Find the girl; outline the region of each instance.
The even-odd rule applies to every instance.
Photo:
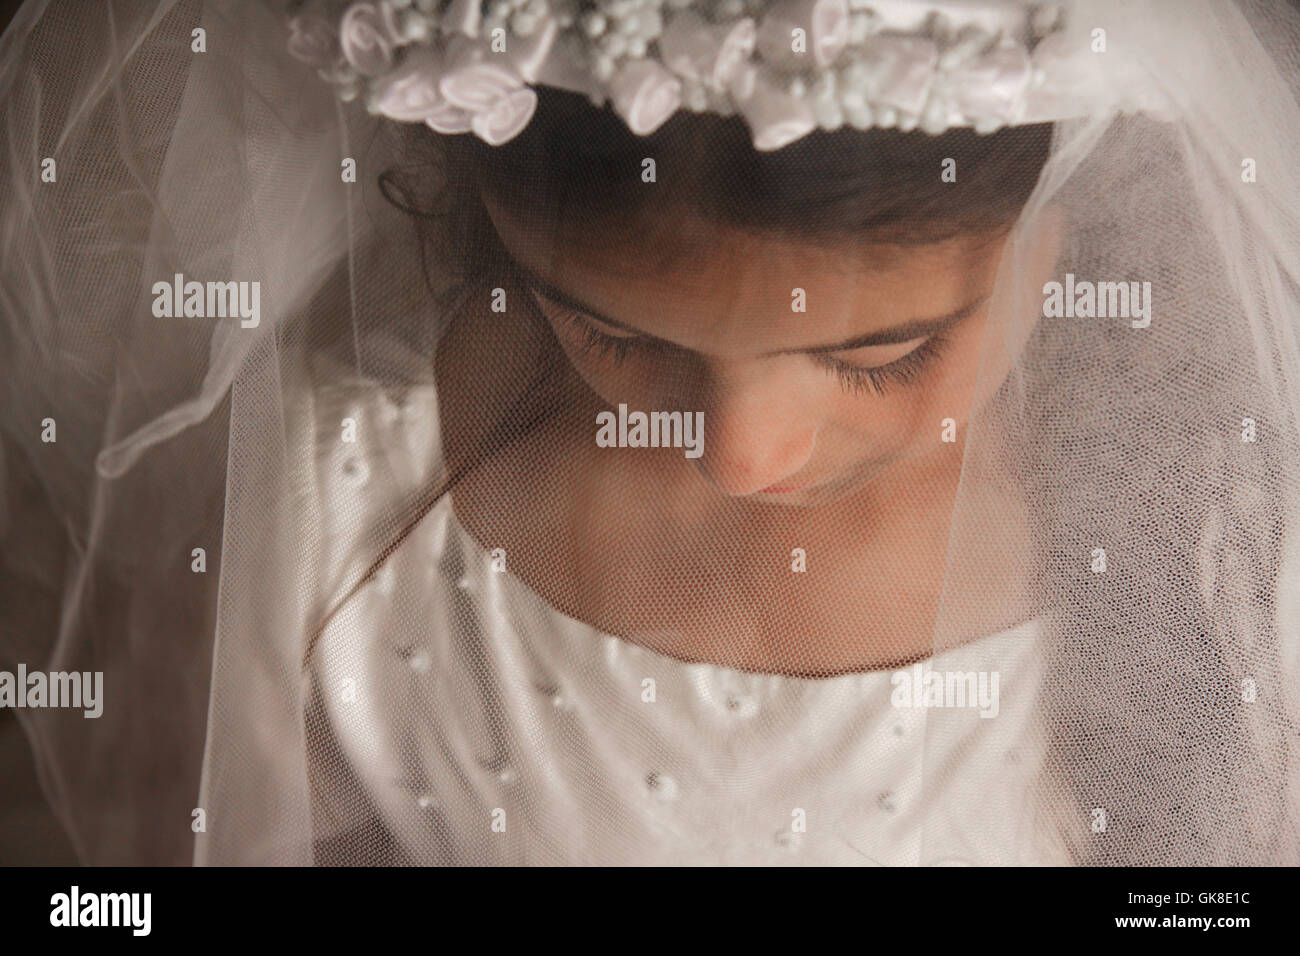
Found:
[[[54,158],[58,177],[5,203],[6,234],[30,240],[6,257],[13,492],[42,486],[34,524],[11,523],[11,570],[49,611],[3,646],[17,658],[106,671],[105,717],[92,731],[53,711],[26,717],[50,792],[84,859],[356,864],[1185,864],[1292,862],[1297,848],[1295,535],[1298,213],[1288,146],[1300,128],[1293,87],[1294,17],[1227,5],[707,3],[486,5],[386,2],[178,7],[114,23],[102,42],[108,86],[43,56],[63,30],[101,37],[95,13],[52,5],[18,20],[4,59],[46,69],[47,85],[6,105],[9,154]],[[261,321],[151,314],[146,290],[178,273],[199,281],[259,281]],[[63,523],[67,546],[37,551],[17,534]],[[97,761],[74,770],[63,758],[89,741]],[[92,797],[113,811],[71,813]]]

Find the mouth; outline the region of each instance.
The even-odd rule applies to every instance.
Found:
[[[760,490],[756,494],[786,494],[794,492],[803,491],[813,487],[812,485],[786,486],[782,486],[774,485]]]

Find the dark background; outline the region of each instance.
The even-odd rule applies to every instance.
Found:
[[[7,709],[0,709],[0,866],[17,865],[70,865],[78,862],[66,834],[46,803],[37,779],[32,751],[14,713]],[[20,4],[15,0],[0,0],[0,31],[6,28]]]

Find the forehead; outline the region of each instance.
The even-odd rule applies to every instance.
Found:
[[[605,218],[598,228],[546,225],[516,215],[485,198],[487,209],[510,256],[549,284],[611,319],[698,352],[734,352],[739,348],[756,353],[816,346],[956,311],[990,290],[1002,244],[999,238],[980,236],[905,247],[846,241],[840,244],[815,243],[773,233],[746,231],[669,209],[640,213],[636,222]]]

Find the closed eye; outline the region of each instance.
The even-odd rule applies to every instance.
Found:
[[[931,335],[901,357],[880,365],[860,365],[826,352],[807,353],[810,360],[837,377],[845,390],[856,393],[869,392],[879,395],[892,386],[912,384],[942,352],[949,339],[941,331]],[[545,313],[552,315],[568,326],[578,335],[583,351],[611,360],[616,367],[633,355],[670,351],[674,347],[661,341],[609,326],[562,303],[555,302],[539,290],[529,286]],[[846,349],[842,355],[862,349]]]

